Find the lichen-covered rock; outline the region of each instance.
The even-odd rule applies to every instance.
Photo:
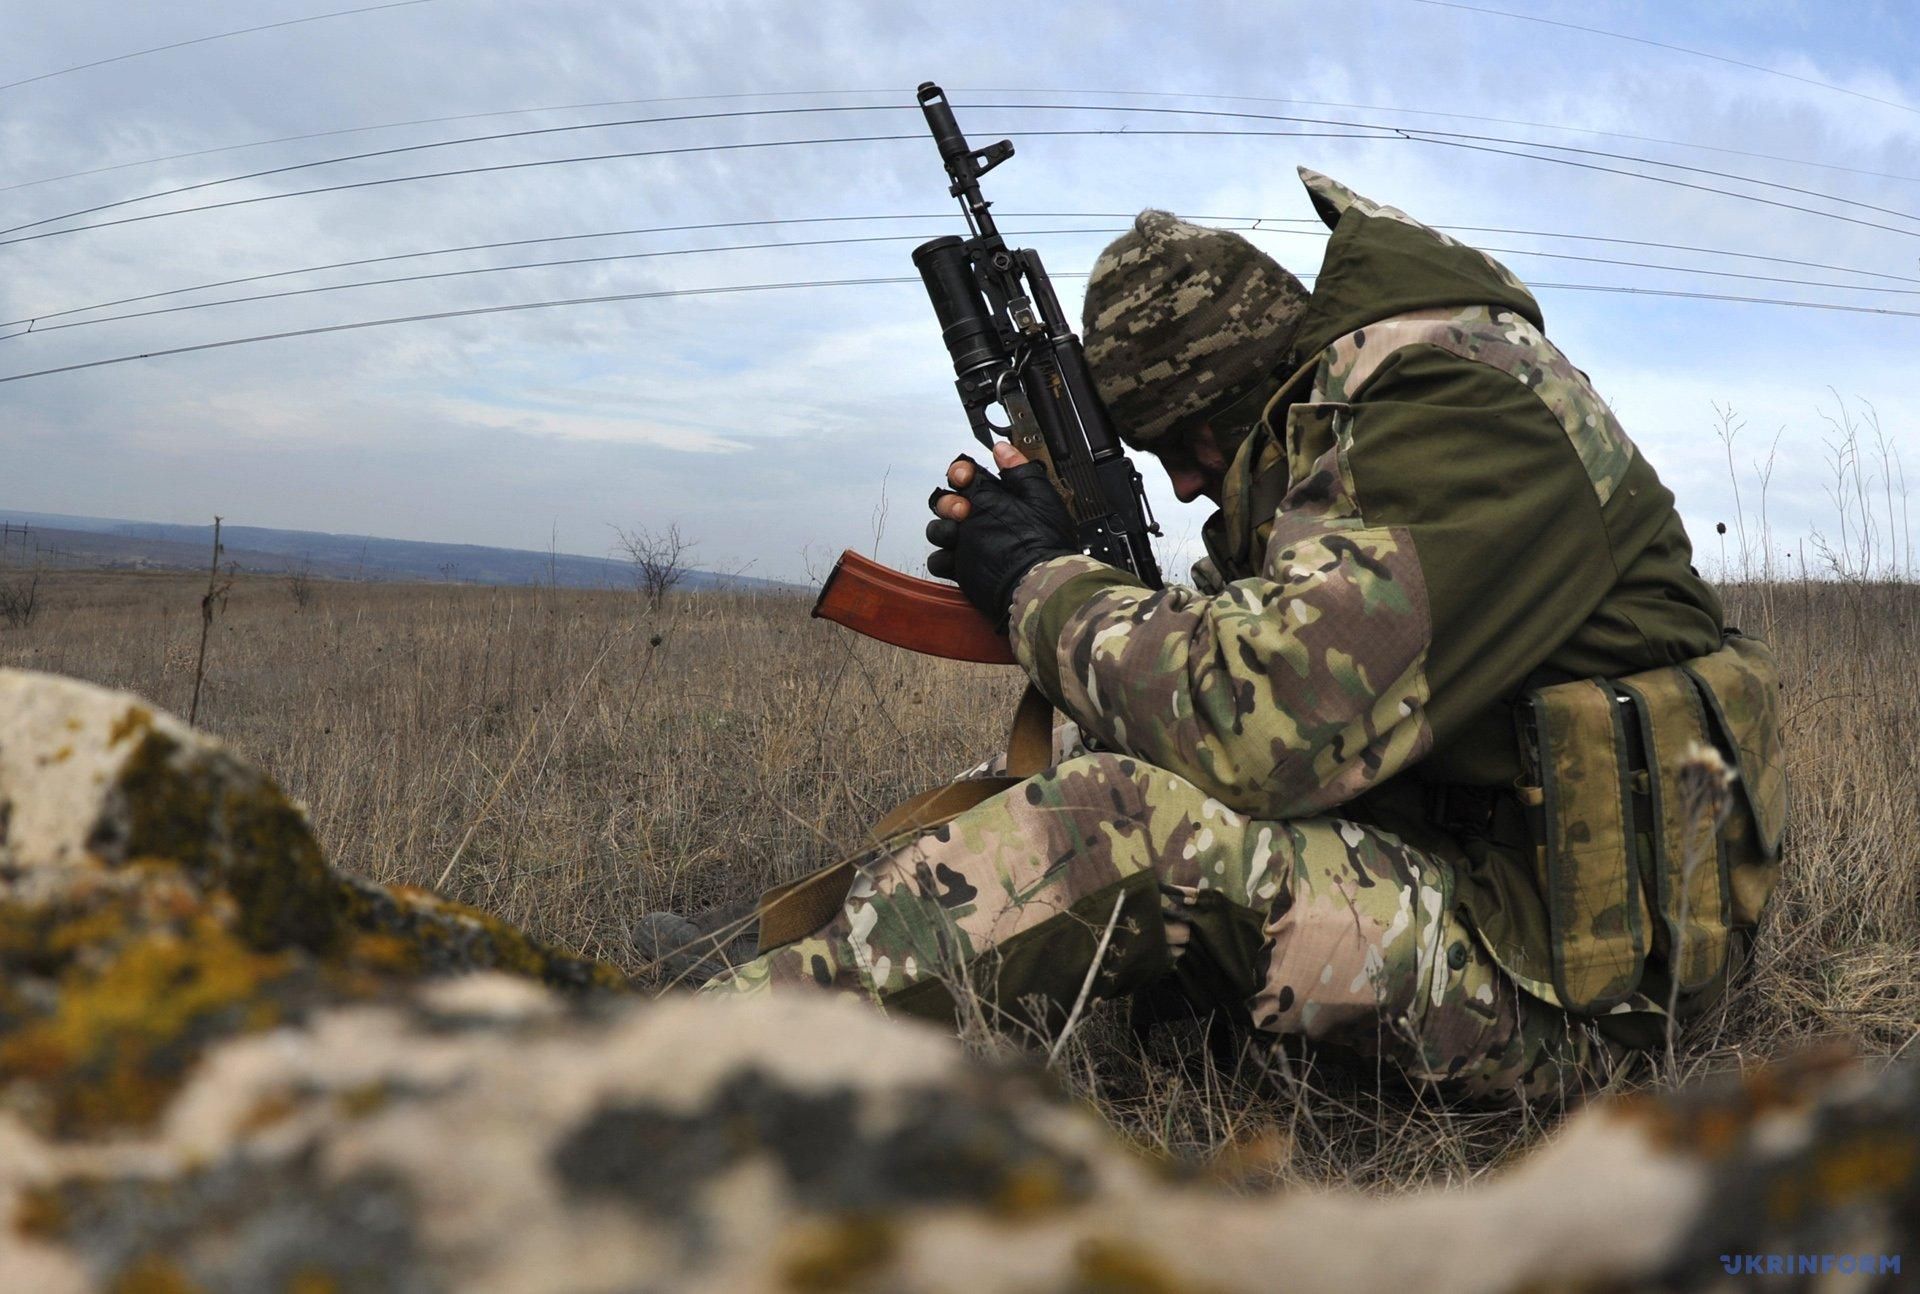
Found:
[[[1262,1290],[1751,1289],[1720,1255],[1896,1255],[1920,1228],[1920,1072],[1804,1063],[1695,1092],[1586,1111],[1542,1153],[1476,1189],[1382,1200],[1328,1194],[1240,1197],[1137,1157],[1032,1075],[967,1061],[950,1037],[829,996],[715,1001],[556,992],[552,986],[617,985],[610,971],[544,949],[460,910],[335,877],[279,793],[215,745],[118,697],[53,679],[0,673],[0,1087],[0,1288],[41,1291]]]
[[[1233,1290],[1471,1291],[1546,1288],[1709,1288],[1724,1279],[1721,1253],[1898,1253],[1914,1224],[1917,1091],[1911,1073],[1876,1081],[1861,1073],[1798,1073],[1685,1100],[1592,1112],[1535,1159],[1478,1190],[1380,1201],[1320,1195],[1245,1199],[1169,1176],[1117,1147],[1091,1117],[1051,1099],[1029,1078],[964,1062],[950,1040],[838,999],[710,1003],[683,997],[602,1012],[563,1008],[545,991],[495,975],[421,989],[390,1005],[337,1008],[215,1050],[146,1134],[88,1146],[0,1130],[0,1215],[14,1219],[0,1243],[0,1268],[33,1275],[30,1289],[141,1288],[227,1290]]]
[[[327,866],[299,810],[267,779],[216,743],[131,697],[40,675],[0,670],[0,1107],[35,1129],[72,1137],[150,1124],[204,1049],[215,1041],[295,1022],[320,1005],[381,997],[421,977],[480,969],[508,969],[564,988],[619,987],[625,982],[615,969],[541,945],[504,923],[426,894],[342,877]]]

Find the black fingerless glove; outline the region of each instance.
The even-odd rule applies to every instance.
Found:
[[[948,493],[958,493],[972,505],[970,515],[960,522],[936,516],[926,529],[927,539],[936,546],[927,563],[930,574],[956,581],[967,598],[1003,632],[1009,619],[1011,599],[1020,581],[1034,565],[1051,558],[1078,552],[1072,519],[1041,463],[1028,463],[1008,470],[998,478],[977,465],[972,484],[957,491],[937,489],[929,499],[930,508]]]

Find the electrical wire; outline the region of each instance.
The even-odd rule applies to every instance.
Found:
[[[1920,176],[1875,170],[1810,159],[1636,133],[1504,117],[1343,101],[1327,101],[1279,97],[1183,92],[1081,89],[1063,90],[1006,87],[994,88],[978,87],[955,93],[1034,93],[1060,96],[1091,95],[1121,98],[1204,99],[1232,102],[1262,103],[1381,112],[1475,122],[1626,140],[1633,142],[1700,151],[1910,183],[1920,183]]]
[[[222,306],[250,303],[370,287],[386,286],[534,269],[566,267],[705,254],[790,248],[805,248],[925,240],[922,233],[728,244],[708,247],[657,250],[528,262],[497,266],[485,266],[364,280],[240,296],[39,326],[38,317],[28,331],[11,335],[17,337]],[[1125,227],[1036,231],[1030,236],[1039,237],[1060,234],[1111,234],[1123,232]]]
[[[915,110],[911,105],[855,105],[746,110],[633,118],[527,129],[397,146],[279,166],[158,190],[149,194],[102,203],[0,229],[0,234],[8,234],[68,219],[218,186],[321,167],[458,146],[589,130],[641,125],[674,124],[698,121],[854,112],[893,112]]]
[[[675,289],[517,303],[392,317],[293,330],[195,344],[61,366],[31,372],[0,375],[2,383],[129,362],[263,342],[419,322],[479,316],[529,310],[667,298],[764,291],[914,283],[920,281],[916,275],[891,277],[787,282]]]
[[[1,340],[223,306],[254,303],[364,288],[397,285],[517,271],[731,252],[906,242],[924,239],[924,232],[918,233],[743,243],[545,260],[402,275],[223,298],[43,325],[44,315],[28,321],[27,331],[1,336]],[[1920,297],[1920,289],[1843,283],[1826,280],[1782,277],[1614,258],[1500,247],[1483,247],[1483,252],[1797,286]],[[1121,233],[1131,226],[1110,226],[1095,228],[1035,230],[1022,235],[1029,238]],[[1328,237],[1328,230],[1275,231],[1301,236]]]
[[[0,384],[138,361],[270,341],[421,322],[509,313],[518,311],[661,299],[774,291],[920,283],[918,275],[781,282],[671,289],[514,303],[390,317],[245,336],[81,362],[0,376]],[[1561,283],[1535,283],[1535,288],[1750,304],[1896,317],[1920,318],[1920,311],[1850,304],[1623,286]],[[1057,278],[1085,278],[1086,274],[1057,274]]]
[[[1616,152],[1471,132],[1447,131],[1338,119],[1220,109],[1174,108],[1128,105],[987,103],[962,105],[971,110],[1039,112],[1093,112],[1261,121],[1388,133],[1432,143],[1463,141],[1542,149],[1639,164],[1745,183],[1916,221],[1920,215],[1816,189],[1728,171]],[[224,185],[322,167],[446,148],[591,130],[700,121],[839,113],[918,112],[917,105],[853,105],[744,110],[622,119],[526,129],[397,146],[266,168],[79,208],[0,229],[1,236],[99,212]],[[1697,186],[1713,192],[1760,201],[1765,199],[1707,186]],[[1613,171],[1643,179],[1679,182],[1635,172]],[[105,222],[52,232],[76,232],[117,222]],[[1792,209],[1841,218],[1834,214],[1782,203]],[[182,208],[176,215],[231,204]],[[328,190],[310,189],[277,196],[295,196]],[[441,172],[417,178],[437,178],[451,173]]]
[[[1840,94],[1909,112],[1920,112],[1920,108],[1847,88],[1824,81],[1709,52],[1609,30],[1533,15],[1477,6],[1450,0],[1412,0],[1413,3],[1547,25],[1680,53],[1797,82]]]
[[[451,177],[611,160],[831,144],[910,141],[925,142],[925,132],[899,134],[822,137],[792,140],[756,141],[623,151],[572,157],[540,159],[379,178],[229,200],[166,211],[143,214],[0,239],[0,247],[88,231],[213,210],[244,206],[290,198]],[[1110,129],[1079,129],[1004,132],[1013,138],[1122,135],[1151,136],[1227,135],[1268,137],[1394,139],[1411,137],[1316,131],[1126,131]]]
[[[153,54],[226,39],[242,35],[341,17],[430,3],[434,0],[391,0],[388,2],[290,19],[193,38],[103,58],[1,84],[0,92],[79,71],[148,56]]]
[[[759,98],[812,97],[884,93],[895,94],[899,91],[790,91],[742,92],[559,104],[414,119],[303,133],[151,157],[0,186],[2,192],[149,165],[287,143],[423,125],[432,125],[536,113],[700,101],[730,101]]]
[[[355,259],[236,277],[65,308],[0,322],[0,327],[29,326],[30,332],[52,331],[38,326],[43,321],[195,292],[327,271],[447,255],[604,238],[798,225],[903,221],[952,221],[952,212],[849,215],[711,222],[632,228],[480,243]],[[1920,277],[1809,260],[1691,244],[1500,227],[1458,225],[1435,222],[1434,228],[1459,233],[1486,233],[1649,248],[1727,257],[1806,269],[1816,269],[1919,285]],[[1325,229],[1317,217],[1271,217],[1236,215],[1198,215],[1190,218],[1208,222],[1231,222],[1245,232],[1303,233],[1325,237]],[[1131,220],[1132,212],[1001,212],[1001,219]],[[1796,283],[1807,281],[1733,275],[1708,269],[1586,257],[1600,263]],[[1572,254],[1505,248],[1484,248],[1506,254],[1582,260]],[[1262,230],[1262,224],[1307,224],[1307,231]],[[1851,290],[1873,290],[1866,285],[1827,283],[1821,285]],[[1032,230],[1032,236],[1063,232],[1056,230]]]
[[[984,94],[1014,93],[1065,96],[1088,95],[1122,98],[1201,99],[1371,111],[1449,119],[1596,136],[1715,153],[1883,179],[1920,184],[1920,177],[1823,161],[1626,132],[1494,116],[1347,101],[1327,101],[1279,97],[1160,91],[1057,89],[1026,87],[950,87],[953,93]],[[424,125],[434,125],[537,113],[686,102],[736,101],[745,99],[897,94],[897,88],[863,90],[802,90],[745,92],[558,104],[405,120],[303,133],[157,156],[0,185],[0,193],[148,165],[288,143]]]
[[[1548,157],[1461,140],[1433,138],[1427,142],[1474,151],[1551,163],[1595,172],[1648,180],[1694,191],[1732,197],[1766,206],[1808,214],[1858,226],[1877,229],[1910,237],[1920,237],[1920,230],[1907,229],[1788,202],[1665,176],[1649,176],[1636,172],[1568,158]],[[1920,220],[1920,216],[1893,211],[1904,219]]]
[[[644,227],[481,243],[332,262],[324,264],[236,277],[52,311],[10,321],[0,321],[1,328],[198,291],[326,271],[429,257],[543,244],[617,237],[798,224],[910,220],[953,220],[953,212],[948,212],[900,215],[853,215],[712,222]],[[1077,219],[1131,218],[1130,213],[1078,213],[1070,216]],[[1002,213],[1003,217],[1019,218],[1016,213]]]

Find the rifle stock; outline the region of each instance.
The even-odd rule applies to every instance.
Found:
[[[991,664],[1017,663],[1007,636],[996,633],[988,620],[954,586],[913,577],[848,550],[841,555],[818,596],[812,614],[878,640],[926,655]]]

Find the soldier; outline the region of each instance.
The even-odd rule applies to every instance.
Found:
[[[1040,466],[999,444],[992,472],[962,457],[932,500],[930,567],[1003,624],[1035,686],[1089,739],[1048,770],[930,830],[886,841],[829,876],[832,919],[708,985],[709,991],[758,991],[795,982],[865,992],[892,1010],[944,1015],[963,985],[995,1008],[1055,1029],[1078,997],[1144,993],[1226,1013],[1257,1036],[1379,1058],[1449,1096],[1502,1100],[1555,1096],[1591,1083],[1623,1051],[1649,1046],[1720,995],[1774,879],[1783,807],[1772,660],[1761,643],[1727,630],[1667,491],[1584,376],[1546,339],[1536,300],[1504,266],[1430,228],[1305,169],[1307,193],[1332,233],[1313,292],[1240,236],[1147,211],[1095,261],[1083,314],[1088,363],[1127,443],[1158,458],[1180,498],[1214,501],[1193,586],[1155,590],[1076,551],[1068,518]]]

